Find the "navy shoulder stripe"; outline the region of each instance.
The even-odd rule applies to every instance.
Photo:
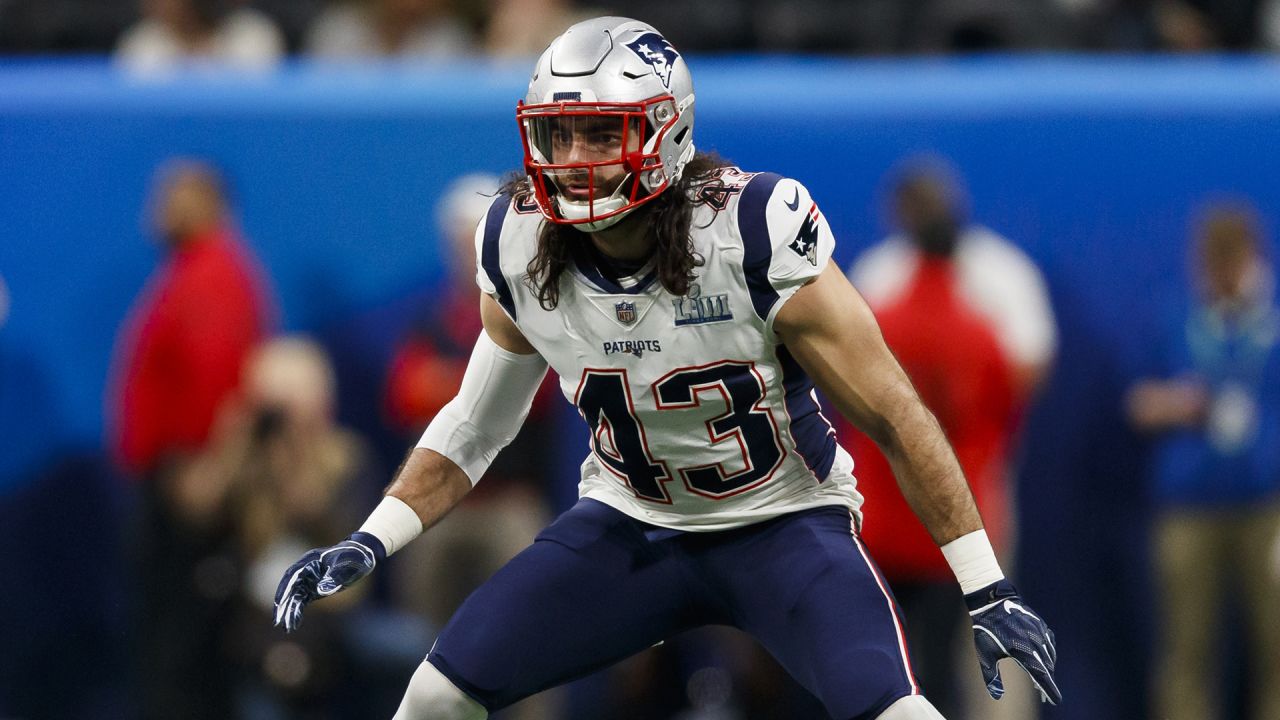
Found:
[[[511,200],[510,194],[503,193],[496,198],[487,213],[481,255],[481,265],[496,290],[498,301],[514,322],[517,318],[513,294],[500,268],[500,236]]]
[[[775,187],[782,177],[773,173],[761,173],[751,179],[742,193],[738,207],[738,225],[744,248],[743,264],[745,277],[754,310],[762,320],[766,318],[779,297],[767,278],[772,256],[772,244],[769,234],[766,215],[767,205]]]

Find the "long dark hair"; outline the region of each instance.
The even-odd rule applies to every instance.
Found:
[[[666,290],[677,296],[686,294],[694,276],[694,268],[701,266],[705,260],[693,250],[690,232],[693,211],[698,199],[694,195],[699,185],[729,163],[715,154],[698,152],[686,165],[678,182],[635,211],[628,221],[645,223],[653,227],[656,235],[655,251],[657,279]],[[544,310],[553,310],[558,305],[560,277],[570,262],[575,244],[586,241],[585,233],[571,225],[543,222],[540,228],[536,253],[528,265],[524,282],[535,294]],[[527,178],[521,175],[510,177],[500,191],[514,197],[531,194]]]

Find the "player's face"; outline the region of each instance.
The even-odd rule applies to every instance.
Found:
[[[590,172],[583,168],[555,171],[554,178],[559,189],[571,201],[580,202],[607,197],[615,191],[628,172],[621,161],[628,153],[638,151],[641,146],[641,133],[638,123],[633,122],[628,125],[624,118],[609,116],[579,116],[567,115],[549,120],[549,160],[554,164],[611,163],[597,166]]]

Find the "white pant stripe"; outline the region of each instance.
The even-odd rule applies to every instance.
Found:
[[[901,658],[913,694],[920,695],[920,689],[916,683],[911,667],[906,645],[905,635],[890,593],[883,583],[858,535],[853,517],[851,515],[851,536],[859,552],[885,598],[890,615],[893,621]]]

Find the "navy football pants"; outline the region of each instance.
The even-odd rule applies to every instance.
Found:
[[[472,594],[444,628],[427,659],[449,679],[492,712],[532,694],[594,672],[683,631],[705,624],[728,624],[752,635],[838,719],[874,718],[896,700],[918,690],[907,663],[901,625],[887,587],[853,533],[850,512],[841,506],[808,510],[731,531],[704,533],[671,531],[640,522],[588,498],[580,501],[539,535],[536,541]]]

